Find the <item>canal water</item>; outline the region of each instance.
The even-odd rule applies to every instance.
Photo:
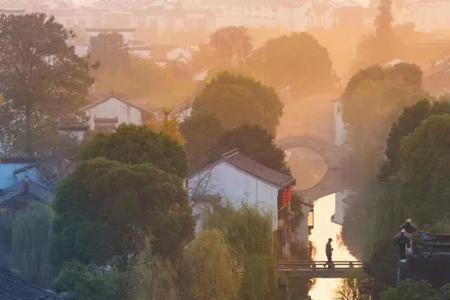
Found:
[[[326,260],[325,246],[329,238],[333,238],[333,260],[340,261],[357,260],[349,251],[348,249],[342,241],[341,234],[342,226],[332,222],[330,218],[334,215],[335,209],[335,194],[321,198],[314,203],[314,228],[310,236],[310,240],[315,248],[315,252],[313,255],[313,259],[317,261],[322,261]],[[309,293],[312,300],[330,300],[337,299],[337,292],[343,281],[342,279],[316,279],[314,284]]]

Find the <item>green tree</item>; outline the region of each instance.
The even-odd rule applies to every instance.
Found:
[[[375,64],[384,64],[398,57],[402,46],[397,34],[392,25],[393,21],[392,10],[392,0],[381,0],[378,9],[378,14],[375,20],[375,32],[365,37],[359,45],[357,55],[358,67],[366,67]]]
[[[42,204],[34,204],[29,208],[16,216],[12,224],[11,250],[12,256],[12,267],[20,271],[21,277],[27,280],[44,286],[49,284],[53,278],[53,274],[49,259],[50,247],[53,234],[53,224],[54,216],[50,207]]]
[[[207,300],[211,299],[222,300],[231,300],[238,299],[238,294],[240,286],[239,277],[235,269],[236,259],[222,232],[218,230],[205,230],[199,234],[197,238],[188,244],[184,254],[184,265],[190,278],[189,295],[189,299],[196,300]]]
[[[441,114],[450,113],[450,102],[443,101],[430,103],[428,100],[422,100],[411,106],[405,108],[402,113],[392,126],[387,140],[386,155],[388,160],[382,171],[382,175],[392,175],[399,171],[400,167],[400,162],[399,153],[401,143],[404,137],[413,132],[421,123],[424,120],[431,115],[436,114]]]
[[[439,294],[437,290],[433,289],[431,285],[424,281],[415,282],[416,281],[408,280],[402,282],[398,287],[389,289],[381,295],[381,300],[444,300]]]
[[[74,48],[67,45],[67,40],[73,36],[71,32],[66,30],[63,26],[55,22],[54,17],[48,17],[44,14],[32,14],[28,15],[1,15],[0,21],[0,87],[4,98],[12,100],[15,108],[23,111],[26,135],[26,145],[24,151],[30,155],[34,155],[33,127],[32,116],[34,112],[38,111],[53,118],[62,114],[71,114],[84,102],[89,88],[93,82],[89,75],[89,64],[87,59],[78,57],[74,52]]]
[[[242,270],[242,282],[240,290],[240,297],[244,300],[273,300],[276,296],[277,281],[276,276],[276,256],[273,237],[272,226],[272,216],[262,212],[255,208],[244,206],[238,209],[228,206],[222,206],[218,205],[213,211],[205,220],[205,227],[211,229],[216,229],[221,230],[232,248],[233,252],[237,259],[237,270]]]
[[[448,200],[450,181],[450,150],[448,140],[450,133],[450,114],[442,114],[440,115],[432,115],[427,119],[412,133],[403,139],[400,149],[400,156],[402,177],[403,185],[402,202],[411,216],[415,219],[419,226],[427,224],[431,225],[447,219],[450,208],[450,204]]]
[[[135,258],[127,277],[130,300],[158,300],[162,299],[173,300],[177,299],[178,293],[176,284],[177,274],[176,270],[169,260],[166,259],[153,254],[151,249],[150,240],[147,238],[145,247]]]
[[[186,141],[186,150],[191,169],[195,170],[199,167],[206,163],[212,149],[219,137],[223,135],[224,130],[218,119],[214,115],[208,114],[195,114],[180,125],[180,130]]]
[[[421,70],[415,65],[401,66],[383,67],[375,66],[357,73],[349,82],[343,95],[344,115],[345,122],[349,124],[348,141],[355,150],[352,159],[352,173],[356,182],[364,182],[373,178],[379,169],[380,159],[380,154],[383,150],[385,140],[389,132],[389,126],[401,112],[403,108],[413,104],[427,97],[420,85]],[[411,76],[411,72],[415,72],[420,75]],[[411,79],[418,76],[419,78]]]
[[[186,193],[180,178],[157,168],[150,164],[131,165],[100,158],[84,161],[60,185],[53,205],[56,213],[52,254],[53,264],[58,267],[65,261],[76,259],[85,264],[92,263],[103,265],[115,256],[126,259],[130,255],[136,255],[141,247],[145,236],[154,236],[153,247],[156,254],[175,259],[180,254],[183,246],[193,236],[193,220]]]
[[[58,276],[55,280],[53,285],[53,289],[66,299],[69,300],[116,300],[123,299],[120,287],[120,276],[118,272],[114,270],[109,270],[83,265],[75,261],[73,262],[68,262],[64,264]]]
[[[270,40],[261,48],[254,51],[253,55],[249,58],[246,68],[252,74],[259,79],[272,85],[280,89],[289,89],[296,96],[302,96],[325,92],[334,90],[337,79],[332,66],[332,62],[327,51],[314,37],[307,33],[292,33],[294,34],[284,36]]]
[[[33,145],[34,153],[38,156],[47,156],[56,155],[67,157],[73,156],[78,150],[78,141],[66,134],[62,133],[58,130],[58,125],[52,117],[41,111],[34,111],[31,115],[32,131],[35,138]],[[13,107],[13,101],[10,100],[0,105],[0,143],[2,146],[2,151],[6,156],[24,155],[27,143],[27,137],[25,111]]]
[[[241,65],[243,64],[249,55],[253,47],[253,42],[246,28],[242,26],[230,26],[221,28],[211,34],[209,43],[211,47],[215,50],[219,57],[223,59],[227,66],[233,66],[234,64]]]
[[[82,159],[86,160],[98,157],[104,157],[108,159],[129,164],[137,164],[150,163],[165,171],[176,175],[183,178],[187,175],[187,163],[185,151],[181,145],[163,132],[156,132],[147,126],[125,125],[120,125],[116,132],[109,134],[98,134],[86,143],[81,155]]]
[[[367,293],[368,291],[368,287],[373,284],[370,279],[363,278],[355,274],[349,274],[348,273],[349,277],[344,279],[342,283],[339,287],[337,291],[337,298],[335,299],[342,300],[372,300],[371,296]]]
[[[246,123],[258,125],[268,130],[269,132],[274,133],[278,124],[283,111],[283,106],[273,88],[264,85],[248,77],[237,75],[227,72],[223,72],[207,84],[206,86],[196,98],[193,104],[193,110],[197,113],[215,114],[225,129],[231,129]]]
[[[258,162],[270,168],[286,174],[290,174],[290,171],[285,160],[285,152],[275,145],[274,137],[263,128],[256,126],[244,125],[228,131],[220,137],[214,146],[211,152],[213,156],[212,158],[216,158],[220,155],[237,147],[241,153]]]
[[[101,33],[95,37],[91,37],[90,41],[89,54],[90,58],[93,63],[99,63],[100,68],[99,70],[106,72],[116,72],[123,68],[128,66],[128,51],[127,47],[124,42],[121,34],[117,33]]]

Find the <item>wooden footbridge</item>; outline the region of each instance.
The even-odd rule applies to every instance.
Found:
[[[284,279],[305,278],[346,278],[350,276],[355,276],[355,274],[364,274],[363,266],[365,265],[360,261],[334,261],[331,266],[325,261],[307,261],[287,260],[278,262],[278,269],[279,277]]]

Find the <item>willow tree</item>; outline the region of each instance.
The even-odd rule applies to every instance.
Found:
[[[218,230],[205,230],[193,241],[187,245],[184,255],[184,264],[187,271],[190,284],[188,294],[189,299],[196,300],[207,300],[211,299],[220,300],[237,300],[238,296],[240,284],[239,275],[235,270],[236,258],[225,238],[222,232]]]
[[[89,64],[87,59],[78,57],[75,53],[74,48],[68,46],[67,41],[75,35],[67,30],[52,17],[42,14],[30,14],[26,15],[0,15],[0,90],[6,100],[11,100],[15,108],[23,114],[26,137],[25,152],[30,155],[34,155],[33,128],[33,115],[37,112],[54,117],[61,116],[72,112],[84,102],[89,88],[93,82],[89,75]]]
[[[20,271],[22,277],[27,280],[40,284],[49,284],[52,278],[52,269],[49,260],[49,254],[53,230],[53,222],[54,216],[50,207],[40,204],[35,204],[25,211],[17,215],[12,224],[12,267]]]
[[[170,261],[160,256],[155,255],[152,251],[150,243],[150,239],[146,239],[145,246],[143,250],[137,255],[131,266],[128,278],[128,289],[130,294],[130,298],[134,300],[158,300],[162,299],[169,300],[176,300],[178,295],[176,282],[177,278],[177,273],[175,268]]]
[[[242,300],[270,300],[275,299],[277,286],[276,273],[276,255],[275,251],[272,227],[272,218],[270,214],[262,212],[256,208],[245,206],[238,209],[228,206],[223,207],[216,207],[213,213],[206,219],[205,224],[206,228],[215,229],[222,231],[233,252],[237,259],[236,270],[240,270],[242,273],[241,285],[239,293]]]

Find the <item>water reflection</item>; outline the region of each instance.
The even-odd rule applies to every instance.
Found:
[[[342,241],[341,234],[341,226],[330,221],[335,211],[335,194],[320,199],[315,202],[315,221],[314,228],[310,237],[310,240],[316,249],[313,259],[321,261],[326,259],[325,246],[329,237],[333,238],[333,259],[342,261],[357,260],[353,255],[351,255],[348,249]],[[343,283],[343,279],[317,279],[309,294],[312,300],[325,300],[338,299],[337,292],[340,287]]]

